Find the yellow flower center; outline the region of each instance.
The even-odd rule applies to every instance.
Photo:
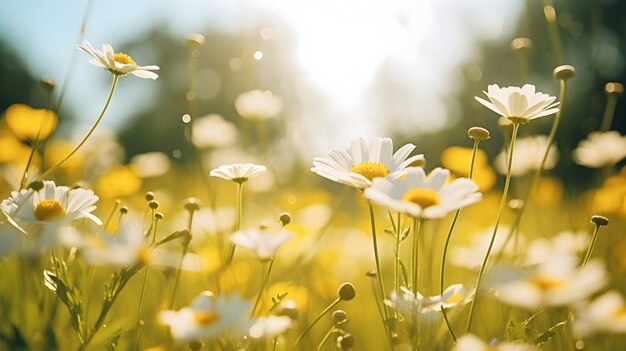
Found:
[[[431,189],[417,188],[413,188],[408,191],[403,195],[402,200],[414,203],[418,205],[423,209],[427,208],[431,206],[440,204],[441,200],[439,196],[435,191]]]
[[[375,162],[363,162],[353,166],[349,171],[350,172],[359,174],[371,181],[375,178],[384,177],[390,173],[390,170],[386,166],[381,163]]]
[[[53,221],[62,217],[66,214],[65,210],[61,204],[55,200],[46,199],[38,202],[34,210],[34,216],[40,221]]]
[[[114,61],[124,64],[135,65],[136,63],[132,60],[131,56],[121,52],[119,52],[114,55]]]
[[[626,306],[622,306],[618,308],[613,312],[613,317],[622,319],[625,318],[626,318]]]
[[[455,293],[449,297],[445,302],[449,304],[451,303],[455,303],[461,301],[463,297],[464,296],[459,293]]]
[[[564,280],[557,278],[545,276],[536,276],[526,280],[533,286],[540,290],[545,291],[563,286],[564,284]]]
[[[219,315],[215,313],[211,312],[194,312],[194,320],[197,325],[206,326],[216,323],[219,319]]]

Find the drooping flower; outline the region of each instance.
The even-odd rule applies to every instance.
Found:
[[[216,297],[211,292],[205,292],[196,297],[190,307],[185,307],[177,311],[169,310],[160,312],[159,317],[160,322],[169,327],[172,335],[175,339],[181,342],[188,342],[194,340],[209,340],[224,336],[243,336],[248,330],[252,324],[252,322],[247,315],[251,307],[250,301],[242,300],[237,294],[229,295],[220,295]]]
[[[621,135],[615,131],[610,131],[606,132],[593,132],[589,134],[586,140],[581,141],[573,153],[573,158],[576,163],[591,168],[600,168],[606,166],[612,166],[626,157],[626,136]]]
[[[222,165],[217,168],[210,171],[210,176],[218,177],[227,180],[233,181],[237,183],[241,183],[246,181],[250,178],[261,174],[266,172],[267,168],[265,166],[249,163],[244,164],[240,164]]]
[[[144,66],[137,65],[133,59],[128,55],[122,52],[114,53],[113,48],[108,44],[102,44],[102,51],[93,48],[89,42],[85,40],[81,45],[77,45],[77,47],[94,57],[88,62],[94,65],[105,69],[118,76],[123,76],[128,74],[132,74],[140,78],[153,79],[158,78],[158,75],[151,71],[159,70],[159,67],[154,65]]]
[[[548,145],[548,137],[544,135],[537,135],[517,139],[513,155],[515,161],[511,166],[511,176],[522,176],[531,171],[539,169],[546,150]],[[496,157],[494,161],[497,171],[501,174],[506,174],[507,168],[507,151],[503,150]],[[555,145],[552,145],[544,166],[546,170],[554,168],[558,160],[558,152]]]
[[[604,287],[608,279],[604,266],[600,262],[590,261],[583,269],[578,264],[579,260],[576,256],[563,255],[554,257],[536,266],[525,272],[518,272],[522,275],[506,274],[515,278],[510,281],[500,283],[496,288],[497,292],[496,296],[504,302],[511,305],[529,309],[538,309],[548,307],[558,307],[567,306],[581,301]]]
[[[240,94],[235,100],[235,107],[237,111],[243,118],[251,120],[266,120],[276,118],[281,111],[283,106],[282,99],[268,90],[264,91],[256,89],[251,91]]]
[[[376,137],[368,145],[363,138],[353,140],[350,147],[345,150],[341,149],[330,150],[328,158],[318,157],[314,158],[312,171],[323,177],[339,183],[362,189],[369,187],[373,179],[387,177],[396,178],[405,173],[405,169],[415,163],[424,161],[424,155],[407,156],[416,148],[413,144],[406,144],[393,154],[393,143],[391,139]]]
[[[2,201],[0,205],[1,210],[16,220],[29,223],[46,224],[59,221],[68,222],[82,218],[86,218],[91,220],[97,224],[102,224],[101,220],[90,212],[96,209],[94,205],[99,199],[92,190],[79,188],[71,189],[66,186],[56,186],[53,181],[44,181],[41,189],[37,191],[30,189],[24,189],[19,192],[13,191],[10,197]]]
[[[497,84],[488,85],[488,91],[484,92],[491,101],[487,101],[479,97],[474,97],[477,101],[486,107],[497,113],[501,116],[506,117],[514,123],[526,123],[534,119],[550,115],[560,111],[556,107],[559,103],[553,101],[557,98],[540,92],[535,92],[535,85],[527,84],[520,88],[511,86],[500,88]]]
[[[449,212],[466,206],[479,201],[483,196],[477,192],[478,187],[472,180],[465,178],[458,178],[446,185],[450,173],[447,169],[436,168],[427,176],[422,168],[412,168],[407,171],[405,176],[401,178],[380,178],[374,180],[371,187],[365,189],[365,197],[373,202],[386,207],[391,210],[399,212],[415,218],[421,218],[426,219],[443,217]]]
[[[283,230],[282,229],[276,232],[270,229],[248,229],[236,232],[230,236],[230,240],[237,245],[244,247],[249,250],[260,259],[264,260],[272,258],[276,253],[279,248],[294,236],[294,234]]]
[[[579,306],[576,311],[574,320],[573,329],[576,334],[581,337],[585,337],[597,333],[611,333],[622,334],[626,333],[626,303],[622,294],[617,291],[612,290],[603,294],[592,301]]]
[[[456,351],[537,351],[541,350],[537,346],[520,342],[505,342],[499,343],[495,342],[487,343],[481,339],[471,334],[466,334],[459,338],[456,345]]]

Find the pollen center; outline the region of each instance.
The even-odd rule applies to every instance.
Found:
[[[196,324],[203,326],[207,326],[215,323],[219,320],[219,316],[215,313],[211,312],[194,312],[194,320]]]
[[[452,303],[456,303],[462,300],[463,297],[464,296],[459,293],[455,293],[449,297],[445,302],[449,304]]]
[[[386,166],[381,163],[377,162],[363,162],[353,166],[349,171],[350,172],[359,174],[371,181],[375,178],[384,177],[390,173],[390,170]]]
[[[402,200],[414,203],[418,205],[423,209],[436,205],[440,204],[441,200],[439,196],[435,191],[431,189],[417,188],[413,188],[408,191],[403,195]]]
[[[562,279],[544,276],[538,276],[528,279],[529,283],[538,289],[544,291],[560,287],[564,285],[564,281]]]
[[[131,65],[135,65],[136,63],[132,60],[131,56],[121,52],[119,52],[114,55],[114,61],[124,64]]]
[[[62,217],[65,215],[65,210],[61,204],[55,200],[45,199],[38,202],[34,210],[34,215],[38,220],[43,221],[53,221]]]

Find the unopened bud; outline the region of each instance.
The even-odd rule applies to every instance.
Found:
[[[605,92],[608,94],[620,94],[624,93],[624,85],[620,83],[616,82],[610,82],[605,85]]]
[[[487,129],[480,127],[471,127],[468,131],[468,135],[470,138],[478,141],[491,139],[490,138],[490,133]]]
[[[332,313],[332,318],[333,320],[336,324],[344,322],[346,320],[347,316],[344,310],[337,310]]]
[[[189,48],[194,49],[202,45],[205,41],[205,37],[202,35],[198,33],[192,33],[186,36],[186,43]]]
[[[574,66],[568,65],[563,65],[556,67],[553,72],[554,79],[555,78],[561,80],[565,80],[570,79],[574,76],[575,70]]]
[[[279,215],[279,221],[283,227],[287,225],[291,222],[291,216],[288,212],[284,212]]]
[[[43,181],[33,181],[29,186],[29,188],[34,190],[37,191],[41,190],[42,189],[44,185],[43,186]]]
[[[41,86],[47,91],[50,92],[54,89],[56,85],[53,79],[49,77],[43,77],[40,81]]]
[[[152,192],[147,192],[144,197],[146,201],[152,201],[154,198],[154,193]]]
[[[533,46],[532,40],[528,38],[516,38],[512,40],[511,44],[511,48],[514,52],[523,53],[527,53]]]
[[[195,198],[191,197],[187,199],[184,205],[184,207],[187,211],[192,212],[198,211],[200,208],[198,200]]]
[[[356,294],[355,288],[353,284],[347,282],[342,284],[339,288],[337,292],[341,300],[348,301],[354,298]]]
[[[609,220],[606,217],[598,215],[595,215],[591,217],[591,221],[598,226],[606,226],[609,224]]]
[[[345,349],[349,349],[353,347],[355,343],[355,339],[354,338],[351,334],[347,333],[343,335],[338,337],[337,340],[339,346],[342,350]]]
[[[155,219],[159,220],[163,220],[164,218],[164,217],[163,213],[159,212],[156,212],[155,215]]]
[[[159,206],[159,202],[155,200],[150,200],[148,204],[149,208],[154,209],[152,210],[156,210]]]
[[[125,214],[128,213],[129,210],[127,206],[124,206],[120,207],[120,212],[121,214]]]

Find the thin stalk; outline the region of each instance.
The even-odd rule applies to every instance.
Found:
[[[117,83],[120,76],[115,74],[110,90],[109,94],[104,107],[100,114],[88,132],[74,149],[60,161],[53,166],[42,174],[38,176],[36,180],[44,179],[53,172],[61,165],[77,152],[80,149],[93,133],[98,125],[102,119],[111,101]]]
[[[190,235],[184,240],[183,244],[183,248],[176,273],[174,285],[170,302],[169,309],[172,310],[174,305],[177,289],[180,281],[180,277],[182,272],[182,267],[185,255],[186,255],[192,235],[191,234],[194,213],[191,209],[189,212],[189,216],[187,229]]]
[[[412,283],[411,290],[415,296],[417,292],[418,281],[419,277],[419,243],[418,245],[419,239],[419,233],[420,235],[422,221],[415,218],[413,220],[413,240],[412,263]]]
[[[376,229],[375,216],[373,206],[370,201],[368,201],[369,213],[370,217],[370,221],[372,236],[373,249],[375,258],[376,269],[377,275],[378,287],[380,291],[382,301],[386,300],[385,299],[385,292],[383,279],[379,256],[377,240]],[[384,318],[383,323],[387,334],[389,333],[386,322],[389,318],[389,313],[387,309],[386,305],[383,304],[383,314]]]
[[[44,117],[40,125],[36,136],[31,147],[31,151],[21,178],[20,185],[20,190],[25,188],[28,176],[28,172],[35,154],[39,146],[42,131],[47,122],[51,107],[51,90],[47,90],[47,107],[44,113]]]
[[[552,0],[543,0],[544,13],[548,27],[550,41],[557,57],[558,65],[563,65],[564,61],[564,56],[557,21],[556,11],[553,4]]]
[[[317,322],[327,313],[333,308],[341,301],[340,298],[337,298],[314,319],[312,323],[311,323],[305,328],[292,345],[289,350],[291,351],[297,349],[297,347],[304,337]]]
[[[117,200],[114,202],[114,206],[106,220],[103,226],[103,230],[106,231],[117,209],[120,204],[120,200]]]
[[[251,318],[253,318],[255,314],[255,312],[263,294],[273,266],[274,260],[273,256],[269,261],[269,264],[267,268],[266,274],[263,275],[263,278],[259,292],[252,310],[251,311]],[[264,273],[265,273],[265,263],[263,260],[262,264]]]
[[[237,218],[235,227],[233,232],[239,231],[241,227],[242,218],[243,214],[243,182],[237,182]],[[226,265],[230,264],[234,256],[236,245],[232,242],[231,245],[228,256],[227,255]]]
[[[142,337],[141,318],[140,320],[141,315],[142,305],[144,299],[145,289],[147,284],[147,280],[150,266],[146,263],[146,268],[144,273],[138,306],[137,313],[137,348],[138,350],[142,349]],[[152,244],[154,244],[156,236],[157,230],[157,224],[158,222],[153,212],[153,224],[150,228],[154,228],[152,235],[153,235]],[[147,236],[150,237],[150,231]]]
[[[617,94],[608,94],[607,98],[607,102],[606,104],[600,129],[600,131],[607,131],[610,129],[614,115],[615,110],[617,101]]]
[[[589,246],[584,258],[582,265],[582,268],[584,268],[588,262],[591,256],[593,250],[596,243],[600,225],[596,224],[595,223],[595,228],[593,234],[592,239]]]
[[[321,341],[318,345],[316,349],[316,351],[320,351],[324,345],[328,340],[333,333],[336,332],[336,329],[333,325],[325,335]]]
[[[467,328],[467,333],[470,333],[476,304],[479,297],[480,287],[486,268],[491,251],[493,247],[503,211],[506,203],[510,183],[512,163],[516,137],[520,124],[518,123],[514,123],[510,146],[509,148],[507,170],[504,188],[501,202],[496,219],[496,221],[490,242],[486,253],[479,272],[476,287],[475,294],[470,306]]]
[[[397,294],[400,290],[400,246],[401,242],[400,237],[402,233],[401,218],[401,214],[399,211],[397,214],[396,235],[395,257],[394,266],[394,288]],[[398,314],[397,308],[395,314],[397,320],[399,312]],[[391,215],[390,216],[392,219]]]

